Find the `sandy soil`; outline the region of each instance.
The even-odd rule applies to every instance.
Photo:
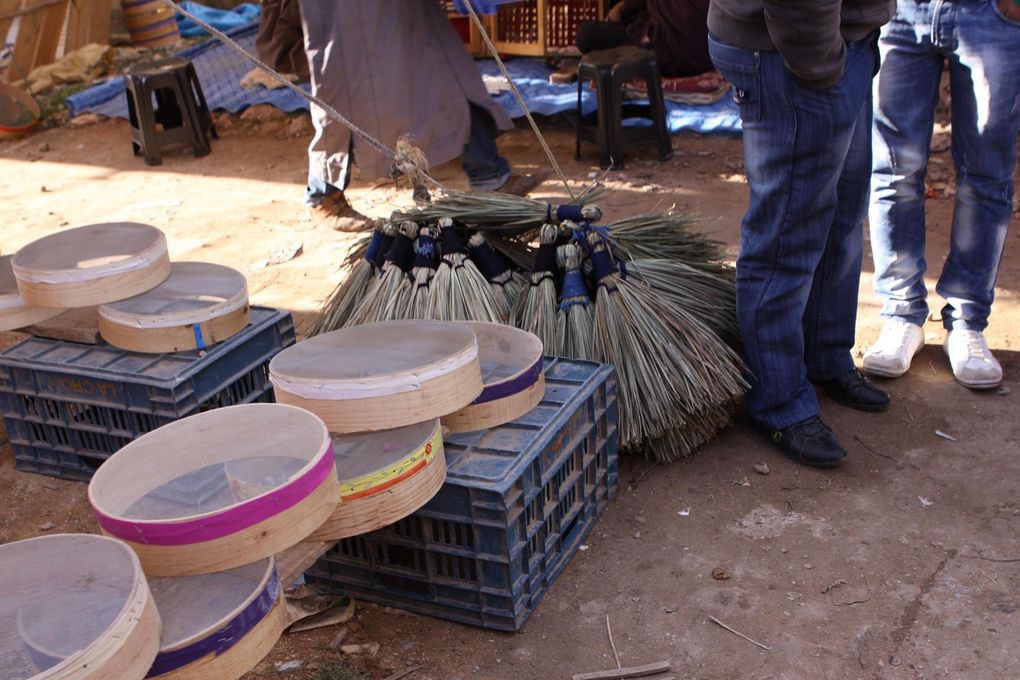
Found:
[[[819,472],[786,462],[746,421],[735,424],[688,462],[651,468],[641,459],[623,461],[621,493],[521,633],[505,635],[363,605],[348,641],[381,643],[379,655],[361,662],[374,678],[420,664],[408,680],[472,678],[566,678],[574,673],[615,667],[605,628],[608,615],[624,666],[669,659],[676,678],[804,680],[846,678],[1005,679],[1020,676],[1020,507],[1017,414],[1020,328],[1020,234],[1014,229],[1008,240],[988,339],[1005,366],[1005,390],[973,393],[955,384],[940,347],[943,334],[937,322],[926,325],[927,344],[908,376],[885,384],[895,400],[887,414],[864,415],[823,400],[823,414],[850,450],[849,462],[837,471]],[[131,154],[127,124],[119,121],[51,130],[19,141],[0,143],[1,249],[5,254],[44,234],[85,223],[123,219],[153,223],[167,231],[172,258],[222,262],[248,275],[254,303],[290,309],[302,328],[339,279],[337,268],[351,239],[311,222],[300,205],[305,169],[306,120],[271,120],[222,121],[223,137],[205,159],[171,152],[160,167],[149,168]],[[677,155],[667,163],[654,162],[652,150],[631,155],[626,169],[609,175],[608,217],[675,206],[699,210],[704,227],[736,249],[738,224],[747,200],[738,138],[676,136]],[[82,485],[15,471],[7,444],[0,448],[0,542],[28,537],[44,531],[95,531]],[[277,662],[300,658],[305,667],[280,677],[303,678],[338,654],[327,647],[335,629],[287,636],[250,677],[275,677]],[[932,159],[929,258],[935,276],[944,260],[951,217],[951,158],[944,151]],[[560,120],[548,120],[543,126],[573,185],[581,186],[595,170],[593,151],[575,163],[571,130]],[[366,212],[385,215],[406,194],[359,180],[350,196]],[[519,170],[545,165],[529,131],[517,130],[502,138],[500,146]],[[858,326],[861,344],[878,334],[877,306],[866,261]],[[303,253],[283,265],[258,266],[275,252],[301,244]],[[464,187],[463,174],[452,164],[436,171],[439,180]],[[711,615],[771,649],[761,649],[709,621]],[[548,180],[539,194],[556,196],[556,182]],[[772,469],[766,477],[753,471],[763,461]]]

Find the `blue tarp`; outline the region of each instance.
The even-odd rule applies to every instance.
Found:
[[[178,4],[184,9],[211,26],[225,32],[258,20],[260,9],[259,5],[252,3],[243,3],[230,10],[224,10],[208,7],[189,0],[184,0]],[[190,19],[178,14],[177,21],[180,34],[185,37],[196,37],[206,34],[205,30],[199,27],[195,22]]]
[[[192,60],[210,108],[237,113],[254,104],[267,103],[287,112],[310,108],[307,101],[292,91],[285,89],[270,90],[260,87],[248,90],[241,88],[239,81],[253,67],[247,60],[214,39],[182,51],[180,55]],[[575,110],[577,101],[577,85],[552,85],[547,81],[552,69],[541,59],[514,58],[506,63],[510,75],[520,90],[530,111],[537,114],[552,115]],[[739,113],[731,97],[725,97],[713,105],[689,105],[667,102],[669,130],[674,133],[684,130],[700,132],[740,132]],[[67,99],[71,116],[92,112],[112,117],[128,118],[122,77],[116,77],[104,83],[71,96]],[[226,32],[250,53],[254,53],[258,22],[252,22]],[[500,92],[495,98],[515,119],[524,114],[510,92]],[[582,93],[582,110],[586,113],[596,109],[595,93],[585,87]],[[498,68],[492,59],[483,59],[476,62],[483,75],[498,76]],[[301,88],[309,92],[309,84],[303,83]]]

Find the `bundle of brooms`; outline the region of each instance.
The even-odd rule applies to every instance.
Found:
[[[384,310],[371,318],[420,318],[508,322],[541,336],[547,353],[612,363],[618,375],[620,445],[623,451],[644,453],[664,462],[688,456],[729,422],[733,406],[746,388],[736,347],[735,296],[732,269],[722,262],[721,244],[700,234],[690,213],[644,214],[599,227],[591,223],[602,214],[591,202],[562,208],[514,196],[455,193],[423,207],[394,214],[392,223],[381,225],[355,247],[346,262],[347,278],[326,302],[313,334],[368,320],[356,310]],[[407,243],[413,243],[415,255],[409,259]]]

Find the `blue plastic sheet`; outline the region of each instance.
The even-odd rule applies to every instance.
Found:
[[[253,3],[244,3],[229,10],[215,9],[189,0],[185,0],[179,3],[182,8],[198,17],[202,21],[223,32],[257,21],[260,11],[260,6]],[[191,19],[178,14],[177,21],[180,34],[185,37],[196,37],[206,34],[205,30],[201,28]]]
[[[287,89],[270,90],[262,87],[247,90],[240,87],[240,80],[252,67],[251,63],[214,39],[182,51],[180,55],[192,60],[210,108],[237,113],[254,104],[267,103],[287,112],[310,108],[308,102],[297,94]],[[577,85],[551,85],[547,79],[553,69],[540,59],[516,58],[506,62],[509,73],[521,92],[529,111],[546,116],[575,111],[577,103]],[[671,132],[690,131],[705,133],[735,133],[740,131],[739,113],[731,97],[724,97],[719,102],[709,105],[689,105],[666,101],[668,126]],[[92,112],[112,117],[128,118],[122,77],[117,77],[74,95],[67,100],[71,116]],[[258,22],[251,22],[226,33],[253,55]],[[523,117],[523,112],[509,90],[495,94],[495,99],[515,118]],[[483,59],[476,62],[483,76],[499,76],[499,70],[493,59]],[[596,108],[596,94],[586,87],[582,91],[582,112],[587,113]],[[309,84],[303,83],[301,88],[309,92]]]

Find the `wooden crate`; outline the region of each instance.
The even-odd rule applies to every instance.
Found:
[[[34,68],[52,63],[60,56],[90,43],[107,44],[109,32],[112,0],[0,0],[0,39],[5,38],[14,21],[21,17],[13,49],[12,59],[3,78],[9,82],[25,79]]]
[[[527,56],[540,56],[578,54],[575,43],[577,28],[582,21],[601,20],[605,17],[602,0],[528,0],[500,6],[497,14],[489,18],[489,33],[498,50],[504,54]]]

